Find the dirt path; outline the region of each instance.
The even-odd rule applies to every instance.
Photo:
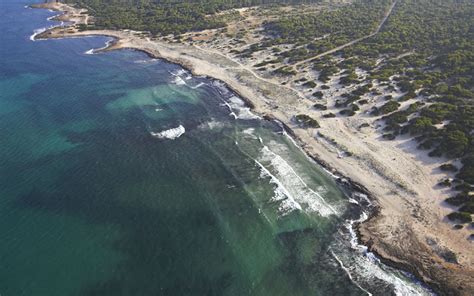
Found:
[[[393,10],[398,1],[394,1],[391,5],[389,9],[387,11],[384,17],[375,31],[374,31],[368,35],[359,38],[351,41],[347,43],[317,55],[307,59],[301,61],[294,64],[295,67],[305,63],[310,62],[314,60],[330,54],[332,54],[345,48],[372,37],[379,33],[381,29],[391,14]]]
[[[442,220],[447,210],[439,205],[446,195],[435,186],[445,174],[438,170],[440,163],[416,149],[416,143],[411,141],[384,141],[376,129],[360,130],[360,124],[366,122],[374,125],[374,121],[363,116],[339,117],[332,120],[322,120],[318,132],[336,143],[338,147],[346,147],[353,156],[341,158],[334,146],[328,146],[327,141],[316,135],[316,130],[299,129],[293,122],[293,115],[306,114],[316,119],[321,119],[321,113],[312,107],[312,102],[295,89],[287,85],[283,85],[275,79],[262,77],[253,70],[251,65],[245,65],[238,60],[216,50],[152,40],[129,31],[102,30],[69,32],[64,28],[56,28],[43,33],[37,38],[63,38],[67,36],[86,36],[97,35],[114,37],[117,41],[109,46],[109,50],[125,48],[141,50],[157,58],[161,58],[181,65],[197,75],[204,75],[221,81],[243,98],[251,103],[256,113],[274,118],[290,127],[294,137],[305,152],[338,173],[362,185],[375,197],[380,212],[370,220],[362,224],[358,228],[361,240],[374,251],[397,267],[412,272],[431,286],[443,291],[449,291],[445,295],[467,295],[474,290],[474,259],[466,250],[472,249],[472,243],[465,238],[469,229],[452,231],[452,225]],[[458,264],[448,262],[440,255],[445,249],[457,255]],[[394,2],[372,36],[379,32],[390,15],[397,1]],[[65,5],[47,4],[38,7],[66,10]],[[70,21],[78,23],[78,19],[70,13]]]
[[[239,61],[235,59],[216,50],[207,49],[200,47],[196,45],[193,45],[196,49],[209,53],[218,55],[223,57],[239,65],[241,69],[245,70],[255,77],[256,78],[264,82],[269,83],[278,87],[282,87],[294,92],[299,97],[302,99],[306,99],[307,98],[296,89],[286,85],[284,85],[279,82],[272,79],[263,78],[257,73],[251,69],[251,67],[243,64]]]

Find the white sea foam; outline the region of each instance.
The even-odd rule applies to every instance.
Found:
[[[244,129],[242,132],[242,133],[250,135],[254,135],[254,133],[255,129],[253,128],[246,128],[248,129]]]
[[[211,84],[221,95],[223,103],[223,105],[227,106],[230,112],[229,115],[237,119],[247,120],[256,119],[262,119],[254,113],[252,113],[250,108],[246,106],[245,102],[240,98],[236,96],[228,89],[224,83],[217,80],[213,80]]]
[[[221,95],[226,95],[230,94],[230,90],[225,86],[225,84],[220,81],[216,80],[213,80],[212,82],[212,86],[214,86],[218,91]]]
[[[271,182],[277,185],[275,192],[274,200],[282,202],[281,209],[282,213],[286,214],[296,209],[303,210],[307,212],[317,213],[324,217],[336,214],[339,212],[327,202],[324,199],[320,194],[309,187],[288,162],[279,155],[275,153],[266,146],[264,146],[261,152],[261,157],[256,162],[262,169],[262,176],[270,175]],[[275,172],[273,174],[262,164],[267,164]]]
[[[177,126],[179,127],[173,128],[159,132],[150,132],[150,134],[154,137],[161,139],[175,139],[179,137],[185,133],[185,128],[181,125]]]
[[[56,25],[52,25],[48,27],[41,28],[34,30],[33,34],[28,38],[32,41],[37,41],[36,38],[36,36],[44,32],[49,29],[53,29],[54,28],[63,26],[65,24],[62,20],[60,23]],[[53,17],[54,18],[58,16],[62,14],[57,14],[47,18],[48,21],[53,21]],[[54,11],[50,10],[48,11],[52,12]]]
[[[244,101],[238,97],[236,96],[231,96],[228,100],[228,102],[225,102],[226,106],[228,107],[231,112],[230,115],[234,116],[236,119],[249,120],[256,119],[260,119],[260,117],[253,113],[252,113],[250,108],[246,106]]]
[[[295,200],[290,193],[280,181],[276,176],[275,176],[262,164],[259,161],[255,160],[256,164],[260,166],[261,170],[261,177],[263,178],[270,177],[270,182],[278,187],[274,190],[275,196],[271,199],[274,201],[280,201],[279,210],[284,216],[289,213],[296,209],[302,210],[302,207]]]
[[[338,255],[340,262],[347,261],[343,265],[347,266],[345,271],[353,276],[356,279],[352,279],[358,286],[362,286],[364,282],[369,284],[374,282],[374,280],[379,280],[391,284],[393,287],[395,294],[399,296],[424,295],[430,295],[430,292],[418,285],[401,278],[395,273],[390,270],[385,270],[384,266],[381,264],[376,256],[371,253],[367,256],[355,255],[352,253],[347,253],[345,259]],[[346,258],[348,257],[353,257],[350,259]]]
[[[245,135],[243,136],[251,139],[255,139],[256,140],[260,138],[259,136],[255,135],[255,129],[253,128],[247,128],[243,130],[242,129],[242,134]]]
[[[186,83],[181,76],[187,74],[187,71],[183,69],[179,69],[178,71],[174,72],[168,72],[173,76],[174,76],[173,80],[170,82],[176,85],[186,85]]]
[[[360,203],[356,200],[352,198],[349,198],[349,202],[354,204],[358,204]]]
[[[85,52],[83,53],[85,54],[89,54],[87,55],[94,54],[97,52],[99,52],[109,47],[114,40],[115,39],[109,39],[105,42],[105,46],[104,46],[100,48],[94,49],[90,49]]]
[[[28,38],[32,41],[36,41],[35,37],[40,34],[46,31],[49,28],[44,27],[46,28],[42,28],[34,30],[33,34]]]
[[[175,76],[173,80],[170,82],[176,85],[186,85],[186,82],[179,76]]]
[[[150,64],[154,63],[158,61],[158,59],[150,58],[146,58],[148,59],[142,59],[134,61],[134,63],[139,64]]]
[[[211,130],[212,129],[220,128],[224,127],[225,124],[222,122],[214,120],[212,120],[207,123],[207,124]]]
[[[185,74],[189,74],[188,73],[187,71],[183,69],[180,69],[175,72],[169,72],[174,76],[180,76]]]
[[[200,87],[206,84],[202,82],[201,82],[195,86],[190,87],[193,89],[201,88]],[[186,77],[186,80],[188,80],[188,77]]]
[[[431,295],[431,292],[416,283],[414,283],[397,271],[382,264],[377,256],[368,250],[366,246],[359,244],[356,232],[353,225],[367,220],[368,216],[366,212],[362,212],[361,216],[355,220],[348,220],[344,225],[348,232],[340,231],[338,237],[331,246],[331,253],[335,259],[346,273],[352,282],[363,291],[369,295],[373,295],[368,290],[378,290],[372,285],[377,281],[382,281],[392,286],[396,295],[402,296],[421,295]],[[358,197],[364,199],[365,195],[360,194]]]
[[[366,295],[372,296],[373,294],[368,291],[358,284],[353,278],[350,271],[344,264],[336,255],[332,250],[330,251],[332,255],[339,264],[340,266],[345,272],[348,276],[351,281],[360,289],[366,293],[368,294]]]
[[[209,129],[211,130],[224,127],[225,124],[223,122],[217,121],[213,119],[213,120],[206,122],[202,123],[197,127],[200,129]]]
[[[171,82],[172,83],[176,85],[186,85],[193,89],[197,89],[201,87],[206,84],[204,82],[200,82],[196,85],[191,85],[186,82],[187,81],[192,79],[193,77],[188,71],[183,69],[180,69],[174,72],[169,71],[170,74],[174,77]]]
[[[348,220],[345,225],[345,226],[348,230],[350,235],[350,244],[352,249],[361,251],[366,254],[367,248],[367,247],[358,243],[358,240],[357,235],[354,229],[354,225],[357,223],[360,223],[366,220],[367,220],[368,216],[366,212],[362,211],[360,218],[356,220]]]

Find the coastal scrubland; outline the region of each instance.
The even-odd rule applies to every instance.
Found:
[[[313,91],[313,99],[336,106],[339,116],[353,116],[359,113],[374,116],[384,126],[380,129],[385,139],[395,139],[401,135],[409,135],[417,141],[419,149],[427,150],[431,157],[446,157],[449,163],[457,161],[452,167],[455,177],[440,180],[440,185],[454,188],[458,193],[445,202],[458,207],[458,215],[448,215],[450,219],[465,223],[472,222],[474,199],[470,194],[474,180],[474,97],[473,87],[474,35],[473,27],[474,7],[471,1],[398,1],[384,24],[380,23],[393,1],[356,0],[351,3],[312,1],[219,1],[144,1],[67,0],[87,9],[94,17],[94,23],[80,28],[99,29],[128,29],[147,32],[154,37],[166,36],[171,40],[179,40],[185,43],[212,44],[219,40],[220,46],[213,46],[245,62],[257,60],[252,66],[263,75],[279,76],[282,83]],[[325,99],[325,85],[333,77],[337,77],[344,90],[333,103]],[[321,55],[335,48],[361,38],[358,42],[327,55]]]
[[[379,200],[380,214],[361,226],[361,237],[380,255],[409,270],[441,291],[469,295],[474,265],[472,253],[474,190],[474,2],[466,0],[431,1],[423,0],[286,1],[150,1],[66,0],[80,9],[71,11],[69,19],[76,18],[75,25],[44,33],[44,37],[60,37],[66,34],[85,35],[89,34],[108,35],[122,39],[111,48],[137,48],[192,68],[198,73],[221,79],[254,103],[256,110],[268,114],[290,126],[306,151],[367,188]],[[447,249],[452,255],[449,260],[443,259]],[[443,287],[437,286],[436,282],[443,282]]]

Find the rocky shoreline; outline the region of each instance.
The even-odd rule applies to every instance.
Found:
[[[338,177],[338,182],[350,189],[367,195],[374,204],[374,208],[367,220],[356,226],[356,232],[360,241],[364,244],[386,264],[393,267],[410,272],[440,295],[470,295],[469,291],[474,291],[474,272],[471,267],[466,268],[449,262],[444,262],[441,257],[420,238],[431,237],[436,230],[420,236],[418,225],[412,225],[405,221],[406,217],[401,214],[398,220],[387,220],[401,224],[391,233],[387,234],[380,226],[390,223],[384,220],[393,212],[387,210],[387,200],[381,199],[381,195],[387,190],[374,189],[374,185],[383,187],[387,185],[377,180],[366,186],[363,178],[370,178],[372,174],[366,175],[350,175],[351,166],[337,166],[342,162],[327,153],[321,155],[323,146],[315,142],[306,131],[290,127],[291,120],[278,103],[279,99],[269,102],[268,98],[273,95],[261,95],[267,89],[251,90],[251,86],[239,87],[239,83],[247,84],[247,80],[220,72],[206,74],[206,68],[197,70],[199,63],[195,62],[202,56],[197,54],[193,56],[187,49],[178,54],[170,54],[169,49],[178,51],[181,47],[161,44],[154,47],[143,40],[139,42],[120,31],[90,31],[69,33],[57,32],[53,29],[44,31],[36,36],[37,39],[43,39],[73,36],[81,36],[92,35],[113,37],[114,41],[99,51],[106,51],[120,49],[129,49],[142,51],[152,58],[163,59],[180,65],[195,75],[206,76],[223,82],[230,89],[245,101],[247,105],[268,120],[276,120],[307,154],[311,158],[316,162]],[[43,8],[64,11],[62,6],[56,6],[52,3],[31,6],[37,8]],[[67,12],[55,18],[62,21],[78,22],[74,18],[68,17]],[[405,204],[412,205],[410,201],[400,200],[402,212]],[[417,203],[407,211],[416,212]],[[301,101],[303,111],[306,103]],[[436,228],[434,224],[426,228]],[[300,102],[298,97],[293,102]],[[410,212],[407,217],[414,215]]]

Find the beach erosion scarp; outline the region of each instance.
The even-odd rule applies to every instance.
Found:
[[[359,224],[358,233],[361,240],[387,264],[411,272],[441,294],[450,295],[470,295],[470,291],[474,291],[474,256],[467,251],[473,246],[463,232],[453,232],[451,225],[442,220],[446,212],[440,207],[441,193],[435,188],[439,175],[433,174],[436,163],[427,164],[413,147],[381,140],[375,131],[364,133],[356,132],[360,122],[355,118],[335,118],[331,120],[320,120],[321,127],[317,129],[304,129],[295,124],[293,120],[295,115],[308,113],[314,103],[290,87],[282,85],[276,79],[260,77],[248,66],[231,57],[209,49],[151,39],[131,31],[104,30],[78,31],[69,27],[54,27],[35,35],[33,39],[61,38],[79,36],[109,36],[115,39],[106,47],[92,52],[126,49],[143,51],[153,58],[161,58],[180,65],[196,75],[209,77],[223,82],[246,102],[255,112],[265,118],[279,121],[307,154],[330,171],[340,176],[355,187],[366,193],[373,199],[377,209],[366,222]],[[75,23],[86,22],[87,17],[82,10],[59,3],[45,3],[34,7],[51,9],[64,12],[59,18]],[[440,250],[448,250],[458,256],[458,263],[447,262],[440,254]],[[341,157],[338,147],[346,147],[352,156]],[[335,148],[327,139],[339,144]]]

